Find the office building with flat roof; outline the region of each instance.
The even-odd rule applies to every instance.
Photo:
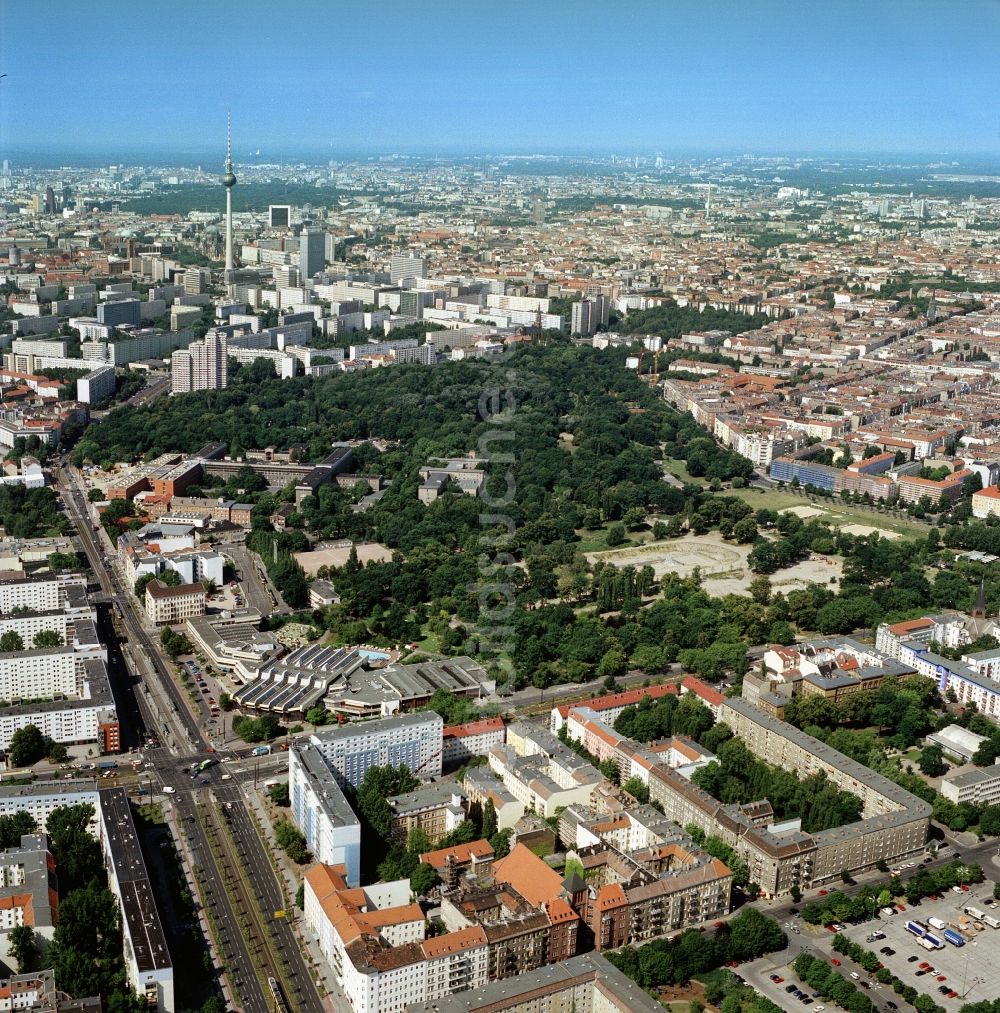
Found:
[[[310,279],[325,268],[325,231],[313,228],[305,228],[300,235],[299,270],[302,280]]]

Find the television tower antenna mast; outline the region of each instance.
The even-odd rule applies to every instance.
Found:
[[[233,257],[232,199],[232,189],[237,181],[233,170],[231,140],[231,114],[227,111],[227,150],[225,170],[221,180],[226,192],[225,249],[225,269],[224,280],[227,285],[231,285],[233,281],[234,266]]]

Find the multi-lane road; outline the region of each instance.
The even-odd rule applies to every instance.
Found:
[[[103,595],[126,636],[126,646],[137,678],[131,677],[115,651],[111,651],[112,676],[120,718],[138,724],[146,734],[155,732],[167,745],[145,749],[146,777],[166,788],[185,842],[184,854],[194,874],[216,946],[232,990],[247,1013],[268,1013],[275,1007],[265,980],[271,975],[281,983],[290,1010],[319,1013],[325,1009],[287,919],[281,914],[289,906],[261,836],[247,809],[243,792],[250,790],[261,766],[281,765],[283,755],[251,761],[215,754],[157,646],[134,609],[134,598],[115,569],[89,516],[85,493],[70,468],[60,468],[56,473],[66,512],[74,524]],[[226,761],[192,777],[192,771],[208,758]]]

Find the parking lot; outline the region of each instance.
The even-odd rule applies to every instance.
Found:
[[[1000,996],[1000,930],[986,927],[979,933],[972,926],[972,919],[962,922],[965,906],[971,904],[990,915],[1000,914],[1000,909],[992,908],[992,886],[981,885],[962,893],[948,892],[934,900],[927,898],[903,912],[871,922],[846,927],[844,934],[867,949],[875,951],[885,966],[906,983],[931,996],[946,1009],[957,1009],[965,1002]],[[948,943],[941,950],[925,950],[904,926],[910,917],[926,924],[932,916],[950,925],[956,925],[967,942],[960,948]],[[858,972],[860,979],[874,984],[874,979],[841,955],[831,954],[842,960],[845,973]],[[867,937],[874,931],[884,932],[887,938],[867,943]],[[953,999],[940,992],[942,985],[957,993]],[[935,971],[918,974],[922,963],[928,963]],[[896,952],[890,955],[881,952],[886,946]],[[943,939],[942,931],[932,928],[934,935]]]
[[[915,906],[906,905],[905,912],[845,927],[842,934],[876,954],[885,966],[905,983],[930,996],[949,1013],[956,1013],[963,1004],[1000,996],[1000,929],[985,928],[977,933],[963,908],[970,904],[987,914],[1000,918],[1000,906],[993,908],[992,883],[985,883],[959,894],[950,891],[934,900],[927,898]],[[834,964],[838,971],[867,994],[880,1013],[902,1013],[910,1007],[900,996],[846,956],[833,950],[834,933],[823,927],[808,925],[795,915],[782,925],[788,935],[788,949],[746,964],[741,970],[746,980],[783,1009],[810,1011],[821,1005],[832,1013],[838,1008],[817,995],[797,977],[791,966],[796,956],[804,951]],[[942,950],[925,950],[904,926],[911,918],[927,924],[932,916],[950,925],[956,923],[967,944],[959,948],[947,942]],[[806,993],[805,1001],[786,991],[792,985]],[[885,938],[869,942],[867,938],[875,932],[885,933]],[[952,998],[939,991],[943,987],[956,993]],[[943,930],[929,929],[943,940]],[[883,948],[894,950],[892,954],[881,953]]]

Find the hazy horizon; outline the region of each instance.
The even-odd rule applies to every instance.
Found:
[[[72,154],[114,164],[139,151],[145,164],[222,163],[227,109],[232,111],[234,150],[240,162],[259,149],[259,160],[271,162],[399,154],[454,156],[634,154],[674,157],[753,153],[790,157],[868,155],[873,157],[990,158],[1000,151],[999,119],[986,97],[1000,92],[1000,64],[992,50],[1000,32],[1000,1],[970,0],[959,7],[934,0],[843,0],[828,10],[790,0],[640,2],[615,8],[589,0],[491,5],[430,0],[419,7],[394,0],[341,6],[291,0],[279,9],[263,0],[207,5],[185,0],[161,9],[119,0],[93,5],[47,0],[35,5],[0,3],[0,126],[2,157]]]

